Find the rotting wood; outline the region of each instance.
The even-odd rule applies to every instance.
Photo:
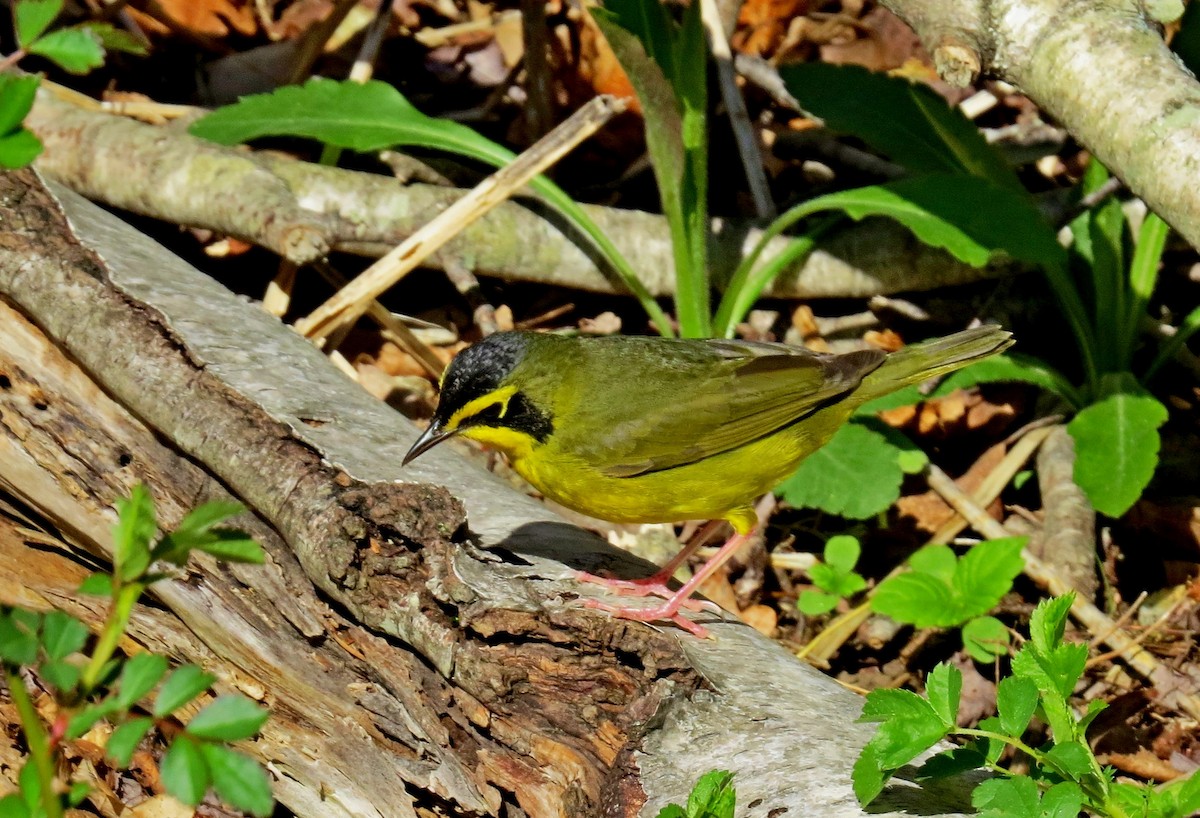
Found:
[[[169,527],[184,508],[226,487],[254,509],[287,587],[303,591],[299,632],[276,604],[280,591],[249,568],[235,573],[197,562],[187,580],[162,587],[158,598],[205,646],[200,661],[229,663],[227,681],[254,692],[326,741],[286,741],[309,765],[279,768],[279,797],[298,814],[410,815],[418,806],[459,814],[495,815],[513,802],[532,816],[654,814],[667,799],[681,802],[700,773],[719,766],[734,770],[747,815],[860,816],[849,783],[849,769],[870,728],[854,724],[858,700],[737,622],[706,622],[719,639],[703,641],[582,609],[561,597],[578,592],[567,566],[629,568],[601,543],[446,451],[401,474],[396,465],[415,430],[329,368],[320,354],[270,316],[237,299],[123,224],[60,188],[53,198],[29,172],[0,177],[0,294],[34,320],[53,343],[23,341],[0,399],[3,480],[80,543],[104,552],[113,499],[136,479],[149,479]],[[939,799],[898,782],[882,803],[897,809],[919,802],[927,814]],[[942,802],[966,805],[959,790]],[[264,754],[284,741],[253,746]]]

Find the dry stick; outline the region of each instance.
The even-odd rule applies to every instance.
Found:
[[[348,79],[356,83],[364,83],[371,79],[373,75],[374,67],[388,23],[391,17],[394,0],[384,0],[377,8],[376,14],[368,28],[362,44],[350,71]]]
[[[742,94],[736,83],[732,54],[715,0],[700,0],[701,19],[709,35],[711,50],[715,61],[720,90],[726,108],[758,216],[769,219],[774,217],[777,212],[769,190],[758,145]]]
[[[439,379],[444,368],[442,360],[402,322],[377,300],[371,300],[366,313],[381,329],[381,334],[384,339],[395,344],[413,357],[433,379]],[[317,262],[314,266],[321,276],[335,288],[344,288],[349,281],[343,276],[328,262]]]
[[[328,41],[350,12],[357,4],[359,0],[336,0],[333,6],[322,20],[309,28],[303,37],[296,52],[296,59],[288,79],[289,84],[299,83],[307,78]]]
[[[1016,442],[1006,456],[992,471],[991,475],[1003,475],[1005,479],[984,479],[972,497],[977,507],[985,507],[995,500],[1011,478],[1027,462],[1049,431],[1043,427],[1026,427],[1025,432]],[[815,637],[797,652],[798,657],[817,664],[825,663],[870,615],[870,603],[869,599],[847,612],[836,617]],[[930,544],[942,542],[939,538],[955,524],[953,520],[938,530],[930,540]],[[891,571],[884,580],[903,572],[906,568],[902,564]],[[961,528],[948,535],[953,537]],[[1033,442],[1025,443],[1028,438],[1033,438]],[[970,524],[969,520],[964,520],[964,524]]]
[[[614,115],[625,109],[625,102],[611,96],[601,95],[592,100],[508,165],[490,176],[365,271],[308,317],[297,322],[296,328],[307,337],[316,340],[325,339],[337,326],[352,322],[367,309],[370,301],[388,289],[459,232],[503,201],[597,130]]]
[[[1055,427],[1033,428],[1019,439],[1001,462],[981,481],[972,498],[981,506],[986,507],[994,501]],[[970,522],[957,513],[954,518],[941,526],[930,538],[929,543],[947,543],[967,527]]]
[[[1106,634],[1102,641],[1120,655],[1127,666],[1159,689],[1165,703],[1181,710],[1194,718],[1200,718],[1200,696],[1187,691],[1195,688],[1195,682],[1176,670],[1161,663],[1133,638],[1117,627],[1112,619],[1082,596],[1076,594],[1070,610],[1077,621],[1093,634]],[[1002,525],[991,518],[940,469],[931,464],[927,467],[928,484],[961,514],[971,520],[973,527],[990,540],[1011,536]],[[1025,574],[1055,597],[1073,591],[1068,583],[1042,561],[1025,549],[1022,553]]]

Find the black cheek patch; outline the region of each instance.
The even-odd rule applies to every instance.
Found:
[[[523,393],[518,392],[509,399],[507,411],[501,422],[504,426],[528,435],[543,444],[554,430],[553,419],[549,413],[537,407],[525,397]]]

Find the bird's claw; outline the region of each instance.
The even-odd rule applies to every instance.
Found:
[[[618,618],[645,622],[668,621],[699,638],[710,638],[711,634],[706,628],[685,618],[679,611],[681,604],[669,602],[654,607],[640,608],[614,605],[593,599],[584,599],[583,603],[585,607],[606,612]]]
[[[580,571],[575,574],[575,578],[579,581],[602,586],[615,595],[636,597],[657,596],[670,601],[678,592],[667,586],[666,582],[657,575],[638,580],[621,580]],[[680,604],[685,610],[701,612],[721,612],[719,606],[707,600],[687,599]]]

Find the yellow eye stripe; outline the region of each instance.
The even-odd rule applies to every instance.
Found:
[[[499,404],[501,419],[507,413],[509,401],[517,393],[517,387],[510,385],[498,389],[470,401],[453,413],[444,426],[446,431],[452,431],[457,430],[463,421],[476,415],[494,405]]]

